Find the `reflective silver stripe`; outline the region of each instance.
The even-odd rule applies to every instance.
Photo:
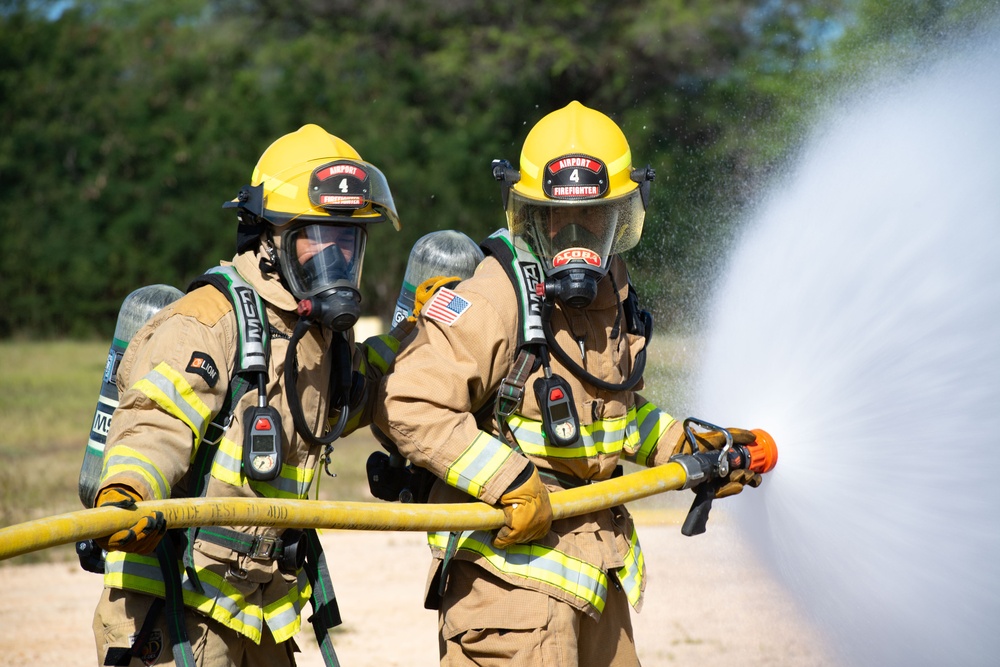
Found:
[[[133,389],[141,392],[155,402],[168,413],[184,421],[192,430],[199,443],[204,434],[211,417],[211,411],[197,395],[193,389],[180,374],[164,362],[160,364],[133,385]]]
[[[398,352],[399,345],[399,341],[395,341],[396,345],[395,349],[388,344],[381,336],[374,336],[365,340],[365,344],[369,349],[366,355],[367,359],[381,371],[386,372],[388,368],[393,362]],[[382,363],[375,364],[372,358],[373,353]]]
[[[249,479],[249,485],[262,496],[272,498],[304,499],[307,495],[312,478],[313,469],[297,468],[283,464],[278,478],[267,482],[261,482]],[[308,479],[302,479],[303,475],[308,475]]]
[[[463,454],[446,470],[445,482],[478,498],[483,488],[513,453],[509,446],[481,430]]]
[[[235,486],[242,486],[242,448],[229,438],[224,437],[215,453],[211,470],[212,477]]]
[[[259,642],[263,625],[263,610],[258,606],[246,601],[238,591],[209,569],[198,568],[197,573],[206,595],[196,593],[182,565],[177,563],[182,572],[181,577],[185,606],[197,609],[223,624]],[[109,552],[106,562],[105,585],[160,596],[164,596],[164,586],[158,562],[155,558],[119,552]],[[220,583],[231,589],[231,594],[227,594],[219,587]]]
[[[631,409],[627,416],[599,421],[589,425],[581,425],[579,438],[577,444],[566,447],[550,446],[547,439],[542,436],[542,423],[519,415],[512,415],[508,419],[508,423],[522,450],[527,454],[546,458],[569,459],[589,458],[603,454],[616,454],[622,450],[627,438],[631,438],[630,433],[634,433],[634,427],[630,430],[630,424],[634,419],[635,412]]]
[[[633,526],[629,540],[630,549],[624,560],[625,565],[617,570],[618,577],[624,591],[633,607],[637,606],[642,592],[642,583],[644,579],[645,567],[644,558],[635,527]]]
[[[115,445],[107,450],[102,471],[102,480],[114,475],[127,471],[137,474],[147,481],[154,495],[154,499],[165,499],[170,497],[171,488],[164,474],[147,458],[132,448],[125,445]]]
[[[305,498],[316,471],[311,468],[302,468],[283,464],[279,476],[274,480],[263,482],[246,479],[242,472],[242,448],[228,438],[223,438],[221,443],[215,454],[211,469],[211,477],[230,485],[241,486],[246,482],[260,495],[271,498],[291,498],[296,499]]]
[[[301,613],[308,595],[302,591],[309,591],[309,585],[304,573],[300,573],[299,587],[292,587],[286,596],[269,606],[264,608],[263,613],[264,619],[274,636],[276,642],[280,643],[298,632],[301,624]],[[302,579],[306,579],[304,587]]]
[[[672,416],[661,410],[651,403],[647,403],[637,410],[637,420],[639,427],[639,447],[633,456],[635,462],[641,465],[649,465],[649,459],[657,445],[660,438],[676,420]]]
[[[492,546],[492,534],[485,531],[465,531],[458,536],[457,545],[458,549],[472,552],[483,556],[490,566],[503,573],[536,581],[552,586],[591,605],[599,612],[603,611],[607,593],[607,575],[597,567],[587,562],[570,556],[556,549],[535,544],[513,545],[506,549],[498,549]],[[448,533],[433,533],[429,539],[432,546],[443,547],[447,540]]]

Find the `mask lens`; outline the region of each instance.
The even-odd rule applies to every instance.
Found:
[[[349,225],[309,224],[288,230],[283,236],[281,247],[281,259],[293,293],[300,299],[307,298],[334,286],[358,288],[366,235],[362,227]]]
[[[563,269],[586,265],[602,273],[606,270],[610,256],[634,247],[641,235],[644,214],[638,189],[614,200],[593,201],[572,203],[530,200],[513,191],[508,212],[508,222],[515,244],[536,254],[549,274],[556,273]]]

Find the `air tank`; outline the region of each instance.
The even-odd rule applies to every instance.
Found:
[[[169,285],[157,284],[143,287],[132,292],[125,298],[120,309],[112,343],[108,353],[99,399],[95,411],[88,443],[85,452],[79,478],[78,495],[86,508],[92,507],[101,476],[104,449],[112,415],[120,402],[116,381],[119,364],[132,337],[150,318],[164,307],[183,296],[183,292]]]
[[[394,312],[391,326],[394,327],[412,314],[416,289],[425,279],[437,276],[457,276],[462,279],[470,278],[485,256],[479,246],[467,234],[454,230],[440,230],[423,235],[414,243],[409,256],[403,282]]]

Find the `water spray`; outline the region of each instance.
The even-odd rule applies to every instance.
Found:
[[[994,665],[1000,652],[1000,569],[1000,482],[990,461],[1000,421],[1000,38],[996,32],[985,45],[967,49],[915,73],[895,77],[841,108],[817,129],[792,170],[764,197],[728,263],[709,318],[695,410],[728,424],[763,419],[782,446],[782,467],[758,489],[725,506],[743,536],[796,601],[799,613],[827,636],[840,664],[852,667]]]

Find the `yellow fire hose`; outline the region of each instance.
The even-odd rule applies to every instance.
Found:
[[[503,510],[478,502],[455,504],[414,504],[247,498],[199,498],[140,502],[133,511],[112,507],[87,509],[0,528],[0,560],[59,545],[108,535],[134,524],[137,514],[159,509],[170,528],[201,526],[279,526],[289,528],[325,528],[392,531],[489,530],[501,527],[504,523]],[[684,488],[688,474],[682,465],[673,462],[597,483],[553,493],[550,497],[554,518],[565,518],[612,507],[660,493]]]

